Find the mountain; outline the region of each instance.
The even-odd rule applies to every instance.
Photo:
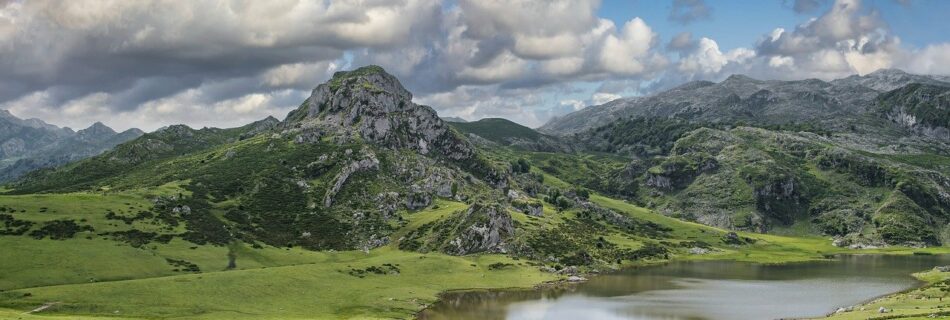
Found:
[[[816,79],[810,79],[793,81],[757,80],[741,75],[733,75],[718,83],[706,81],[695,81],[648,96],[614,100],[603,105],[590,107],[553,119],[538,129],[542,132],[558,135],[569,135],[602,126],[621,118],[655,117],[676,118],[693,122],[714,123],[732,123],[740,121],[760,125],[774,125],[811,122],[832,129],[840,129],[844,123],[843,119],[853,119],[867,113],[879,94],[913,83],[921,83],[939,86],[950,86],[950,84],[934,77],[908,74],[898,70],[880,70],[863,76],[853,76],[828,82]]]
[[[935,155],[883,155],[858,152],[811,133],[795,133],[743,127],[726,130],[703,128],[692,131],[677,140],[670,154],[653,160],[643,168],[641,200],[667,214],[726,228],[766,232],[788,228],[797,225],[810,232],[839,237],[849,242],[930,245],[946,242],[947,223],[950,219],[950,178],[950,157]],[[920,166],[916,157],[933,159],[932,165]]]
[[[416,210],[431,205],[436,197],[475,201],[487,208],[495,208],[494,202],[479,199],[503,198],[504,195],[488,196],[509,183],[505,164],[489,160],[464,137],[440,119],[431,108],[415,104],[397,79],[375,65],[335,74],[329,82],[317,86],[310,97],[282,121],[270,118],[237,128],[227,129],[206,128],[197,130],[182,125],[170,126],[120,145],[106,153],[62,167],[35,172],[11,185],[15,193],[127,190],[184,181],[192,197],[167,199],[169,208],[187,206],[192,215],[176,214],[175,219],[183,221],[189,231],[181,236],[194,242],[222,244],[238,239],[248,242],[279,246],[293,245],[313,249],[373,248],[391,242],[389,236],[398,226],[398,210]],[[478,210],[466,213],[466,225],[481,223],[483,215],[494,215],[490,219],[510,219],[505,210]],[[501,238],[453,249],[457,253],[499,250]],[[221,199],[234,199],[220,218],[206,215]],[[437,249],[450,250],[447,241]]]
[[[88,128],[73,132],[70,128],[60,128],[37,119],[22,120],[14,116],[5,110],[0,110],[0,159],[0,182],[10,181],[28,172],[41,168],[54,167],[101,153],[119,144],[144,134],[139,129],[131,129],[118,133],[98,121]]]
[[[938,248],[909,248],[946,244],[950,233],[950,158],[938,137],[925,136],[891,114],[911,115],[930,129],[941,123],[941,93],[911,83],[894,89],[892,96],[877,94],[855,131],[802,123],[761,124],[662,117],[626,117],[571,136],[551,136],[500,118],[465,123],[447,123],[430,107],[413,103],[411,93],[381,67],[369,66],[336,73],[282,120],[270,117],[236,128],[201,128],[173,125],[134,138],[100,154],[59,166],[33,171],[4,186],[0,199],[0,247],[4,247],[0,273],[14,275],[0,280],[0,314],[19,314],[49,304],[45,312],[137,318],[267,316],[284,318],[339,317],[366,318],[410,318],[437,299],[437,292],[459,288],[529,286],[544,281],[581,280],[578,275],[679,259],[731,259],[754,262],[777,262],[822,259],[824,255],[868,252],[857,249],[888,245],[886,252],[940,252]],[[727,86],[740,92],[763,82],[737,77]],[[110,133],[103,125],[72,133],[84,137]],[[166,297],[156,309],[133,297]],[[321,288],[303,293],[286,288]],[[879,128],[886,132],[870,133],[865,127]],[[49,263],[51,257],[70,263]]]
[[[473,141],[477,143],[488,144],[495,144],[512,147],[524,150],[534,151],[557,152],[571,152],[574,148],[557,137],[539,133],[532,129],[513,122],[509,120],[498,118],[486,118],[471,122],[450,122],[450,125],[459,131],[467,135]]]
[[[441,117],[442,120],[447,122],[458,123],[463,123],[470,122],[460,117]]]
[[[853,76],[838,80],[762,81],[736,74],[719,83],[696,81],[651,96],[617,100],[553,120],[542,128],[570,134],[560,137],[589,152],[604,152],[633,158],[624,170],[613,171],[629,178],[624,184],[577,180],[580,185],[630,200],[678,218],[729,229],[774,233],[819,234],[835,237],[838,244],[879,245],[932,245],[949,242],[947,224],[950,220],[950,137],[948,133],[950,114],[950,85],[943,78],[910,74],[897,70],[882,70],[863,76]]]
[[[950,86],[919,83],[912,83],[885,93],[879,96],[876,100],[878,111],[886,118],[905,127],[926,135],[950,141]]]
[[[882,94],[861,85],[845,95],[833,84],[817,80],[761,81],[736,75],[718,84],[695,82],[652,97],[631,100],[677,101],[680,111],[661,109],[662,103],[643,103],[617,110],[644,112],[649,116],[619,118],[607,125],[566,137],[550,136],[504,119],[486,119],[465,123],[445,123],[431,107],[413,104],[411,93],[381,67],[370,66],[335,74],[283,120],[268,118],[239,128],[195,130],[183,125],[167,127],[120,145],[101,155],[58,168],[35,172],[12,184],[13,193],[125,190],[187,181],[185,188],[197,196],[188,199],[190,209],[214,207],[219,199],[231,199],[225,218],[196,222],[191,236],[222,243],[235,239],[277,246],[298,245],[312,249],[372,248],[397,240],[390,237],[398,231],[398,211],[424,209],[440,198],[466,202],[472,209],[459,215],[449,234],[432,231],[411,233],[405,248],[463,254],[475,252],[514,250],[510,242],[521,237],[507,210],[538,214],[543,203],[600,210],[581,196],[585,189],[629,200],[671,216],[728,229],[767,232],[790,230],[838,237],[844,243],[930,245],[942,243],[949,212],[950,158],[942,153],[946,145],[906,133],[898,121],[914,114],[915,121],[937,129],[943,121],[944,87],[911,83]],[[837,121],[867,112],[866,122],[894,132],[872,134],[845,128],[838,131],[796,122],[745,127],[733,111],[757,96],[771,96],[755,107],[769,117]],[[736,102],[724,112],[700,101],[713,96]],[[540,172],[575,186],[564,190],[544,185]],[[875,107],[842,103],[846,98],[877,103]],[[893,81],[888,72],[849,80],[877,78]],[[489,233],[468,233],[465,229],[476,224]],[[692,119],[680,117],[682,110],[694,110]],[[311,233],[307,239],[295,238],[294,233]],[[803,100],[820,103],[799,107]],[[88,132],[108,131],[99,125]],[[692,103],[702,108],[684,107]]]

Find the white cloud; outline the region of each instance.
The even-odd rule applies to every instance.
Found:
[[[339,65],[330,61],[322,61],[313,63],[302,63],[284,64],[270,69],[264,72],[261,76],[262,83],[271,87],[292,87],[303,86],[308,87],[320,82],[327,80],[334,72],[338,71]]]
[[[950,43],[941,43],[939,44],[929,45],[920,50],[909,53],[909,57],[905,58],[901,65],[911,72],[926,74],[950,75]]]
[[[789,68],[794,66],[794,58],[786,56],[771,56],[768,61],[768,66],[775,68]]]
[[[703,37],[698,42],[693,52],[687,56],[680,59],[677,69],[681,72],[693,75],[696,74],[714,74],[720,72],[725,65],[729,63],[742,63],[755,56],[755,52],[746,48],[738,48],[725,53],[721,52],[718,45],[714,40]]]
[[[622,31],[617,35],[608,35],[604,42],[600,58],[601,66],[604,70],[629,75],[637,75],[652,71],[647,68],[654,68],[656,63],[663,64],[665,60],[658,56],[652,55],[651,49],[657,36],[648,25],[640,18],[634,18],[624,24]]]
[[[622,96],[617,94],[599,92],[592,95],[591,100],[593,105],[601,105],[608,102],[618,99],[622,98]]]
[[[568,100],[563,100],[559,102],[560,105],[570,107],[573,111],[577,111],[582,109],[586,107],[586,105],[583,101],[572,99]]]
[[[795,28],[765,30],[754,47],[722,48],[712,36],[694,38],[691,33],[665,34],[672,39],[664,46],[658,46],[659,33],[639,16],[621,24],[596,16],[600,5],[598,0],[556,0],[543,2],[523,0],[460,0],[446,3],[437,0],[269,1],[106,1],[84,0],[66,1],[38,0],[0,2],[0,106],[22,116],[38,117],[57,124],[84,127],[99,119],[118,128],[138,126],[148,129],[179,122],[197,126],[234,126],[269,115],[281,116],[304,99],[311,88],[330,77],[334,71],[371,63],[382,65],[425,102],[444,113],[472,119],[489,116],[509,117],[526,125],[539,125],[550,117],[631,94],[668,87],[693,79],[719,80],[734,72],[766,79],[836,78],[893,66],[917,73],[950,74],[950,42],[935,43],[919,48],[905,46],[874,9],[857,0],[839,0],[819,16],[805,20]],[[704,1],[676,1],[682,23],[710,16]],[[826,6],[820,0],[793,3],[802,12]]]

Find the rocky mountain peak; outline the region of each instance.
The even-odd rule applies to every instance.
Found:
[[[945,86],[950,85],[941,78],[937,78],[932,76],[912,74],[898,69],[880,69],[865,75],[853,75],[845,78],[832,81],[833,84],[856,86],[863,86],[881,92],[893,90],[912,83],[919,83],[941,85]]]
[[[403,87],[397,79],[378,66],[367,66],[350,71],[338,72],[327,82],[316,87],[309,98],[297,109],[290,113],[280,126],[285,134],[296,135],[295,139],[298,143],[317,142],[325,138],[332,138],[341,143],[356,139],[389,149],[408,149],[424,155],[446,159],[457,163],[479,176],[487,177],[489,181],[498,181],[497,172],[477,157],[475,147],[440,118],[432,108],[412,102],[410,92]]]
[[[97,137],[105,137],[114,135],[117,133],[113,129],[100,122],[95,122],[94,124],[85,129],[77,131],[77,135],[78,134],[82,136]]]
[[[136,128],[132,128],[126,130],[119,134],[126,135],[128,135],[137,137],[142,135],[146,133],[140,129]]]
[[[397,79],[378,66],[366,66],[350,71],[343,71],[335,73],[332,79],[314,89],[310,97],[296,110],[292,111],[282,125],[286,128],[291,128],[305,132],[304,140],[330,135],[341,137],[358,136],[362,139],[388,148],[407,148],[415,150],[422,154],[429,154],[431,150],[439,149],[438,153],[457,160],[470,158],[474,153],[474,148],[463,138],[456,136],[431,107],[413,104],[411,93],[403,87]]]
[[[874,71],[866,75],[871,77],[904,76],[912,75],[900,69],[888,68],[883,68]]]
[[[388,73],[381,67],[374,65],[369,65],[350,71],[339,71],[335,73],[332,78],[327,84],[332,92],[336,92],[340,90],[364,90],[373,91],[376,93],[385,93],[394,95],[405,100],[411,100],[412,96],[410,92],[403,87],[396,77]]]
[[[732,74],[724,80],[721,82],[724,84],[736,83],[737,84],[750,83],[754,83],[759,82],[759,80],[740,74]]]
[[[175,125],[171,125],[157,129],[154,133],[159,134],[172,136],[179,137],[190,137],[194,135],[195,130],[188,126],[183,124],[177,124]]]
[[[4,109],[0,109],[0,118],[5,119],[17,118],[13,115],[8,110]]]

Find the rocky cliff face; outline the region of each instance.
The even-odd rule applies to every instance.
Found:
[[[456,227],[460,230],[444,249],[445,253],[460,255],[482,252],[490,252],[503,253],[507,252],[506,240],[515,234],[515,230],[511,216],[503,206],[497,205],[486,205],[474,204],[466,211],[458,216]]]
[[[287,134],[297,134],[302,141],[313,141],[317,139],[334,139],[341,142],[359,139],[390,150],[408,149],[429,157],[447,160],[495,185],[503,185],[505,181],[502,173],[477,155],[475,147],[440,118],[432,108],[413,103],[411,93],[404,88],[396,78],[377,66],[369,66],[350,71],[337,72],[329,82],[319,85],[299,108],[291,112],[281,125]]]
[[[438,155],[454,160],[471,159],[474,155],[474,148],[466,141],[455,135],[446,123],[439,118],[433,109],[413,103],[411,93],[404,89],[396,78],[388,74],[381,67],[369,66],[346,72],[339,72],[327,83],[319,85],[308,99],[299,109],[292,112],[285,121],[285,126],[291,126],[305,131],[317,128],[340,135],[357,136],[370,142],[393,149],[408,148],[424,155]]]
[[[884,117],[902,126],[931,137],[950,140],[950,84],[942,85],[936,85],[913,83],[882,94],[876,101],[879,113]]]

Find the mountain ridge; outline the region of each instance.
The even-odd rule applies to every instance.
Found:
[[[623,98],[555,118],[538,128],[542,132],[558,135],[570,135],[607,124],[615,119],[629,117],[677,117],[691,121],[714,122],[727,122],[744,121],[772,125],[812,121],[821,123],[829,117],[857,116],[867,112],[877,95],[913,83],[924,83],[950,87],[944,78],[910,74],[896,69],[887,69],[861,76],[856,75],[830,81],[811,79],[786,81],[774,80],[758,80],[742,75],[733,75],[718,83],[703,81],[690,82],[665,91],[642,97]],[[830,121],[822,125],[833,126],[838,125]]]
[[[76,131],[69,128],[61,128],[38,119],[19,119],[7,110],[0,110],[0,182],[11,181],[30,171],[38,169],[58,166],[95,155],[106,151],[119,144],[144,134],[141,130],[133,128],[122,132],[117,132],[100,122],[95,123],[86,128]]]

